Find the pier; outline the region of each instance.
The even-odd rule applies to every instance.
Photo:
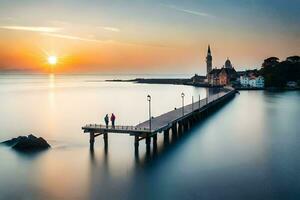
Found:
[[[187,131],[196,123],[207,116],[207,115],[215,110],[220,106],[235,96],[236,91],[232,88],[228,87],[224,87],[219,89],[219,90],[216,94],[210,95],[207,98],[201,99],[192,103],[173,110],[156,117],[152,117],[145,121],[135,126],[131,126],[121,125],[113,126],[109,125],[109,126],[99,124],[88,124],[82,128],[84,131],[84,133],[88,133],[90,137],[90,148],[93,149],[94,147],[95,138],[99,136],[103,135],[104,142],[105,148],[107,148],[108,142],[108,134],[112,133],[115,134],[127,134],[134,137],[135,150],[138,150],[140,140],[145,140],[147,148],[150,148],[151,138],[153,141],[153,145],[156,145],[157,138],[157,134],[164,134],[164,139],[167,140],[169,139],[169,133],[176,137],[182,134]]]

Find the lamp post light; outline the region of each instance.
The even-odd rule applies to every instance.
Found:
[[[182,116],[184,116],[184,97],[185,95],[182,91],[181,95],[182,99]]]
[[[152,119],[151,118],[151,96],[149,95],[147,96],[147,100],[149,103],[149,129],[151,133],[152,120],[151,122]]]

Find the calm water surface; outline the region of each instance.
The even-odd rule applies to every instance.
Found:
[[[156,116],[181,105],[181,91],[186,93],[186,103],[191,102],[191,96],[205,98],[207,89],[172,85],[154,85],[123,83],[110,83],[101,81],[115,77],[88,75],[83,76],[43,75],[0,75],[0,141],[20,135],[33,133],[47,139],[52,146],[51,150],[33,155],[26,155],[15,152],[5,146],[0,146],[0,199],[300,199],[300,92],[287,92],[273,93],[260,91],[242,92],[217,112],[199,124],[181,138],[176,140],[171,140],[171,144],[163,145],[163,135],[159,135],[157,152],[145,153],[145,142],[141,142],[139,154],[134,154],[134,139],[126,135],[109,135],[109,146],[107,151],[104,150],[102,138],[97,138],[94,152],[89,151],[88,136],[82,133],[81,126],[87,123],[102,123],[104,114],[114,112],[117,116],[117,124],[134,125],[147,119],[147,93],[152,95],[153,115]]]

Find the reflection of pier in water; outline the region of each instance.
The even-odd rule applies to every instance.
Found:
[[[159,155],[161,155],[165,154],[170,151],[178,145],[175,144],[179,144],[179,143],[184,141],[184,137],[190,134],[183,134],[179,136],[174,135],[176,134],[171,134],[171,136],[169,137],[163,137],[161,138],[162,140],[156,143],[153,143],[152,152],[150,148],[146,148],[146,151],[140,152],[139,149],[135,149],[135,160],[136,166],[143,166],[151,161],[152,161],[159,157]]]
[[[206,118],[207,115],[215,110],[220,106],[232,98],[235,94],[235,90],[231,88],[220,88],[217,93],[209,94],[207,98],[199,100],[193,103],[179,108],[163,114],[157,117],[153,117],[146,121],[135,126],[110,126],[93,124],[89,124],[81,128],[86,132],[84,133],[89,133],[90,137],[90,148],[93,149],[94,145],[95,138],[98,136],[103,135],[105,151],[107,151],[108,145],[108,133],[123,134],[127,134],[135,137],[135,146],[136,154],[138,154],[139,141],[144,140],[145,138],[146,146],[146,154],[150,153],[151,138],[153,142],[153,154],[157,149],[157,134],[163,133],[164,137],[164,145],[168,144],[170,141],[170,133],[173,141],[179,138],[199,121],[202,119]],[[151,129],[149,128],[151,122]]]

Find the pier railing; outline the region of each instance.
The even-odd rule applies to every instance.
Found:
[[[98,124],[88,124],[84,127],[82,128],[92,130],[97,130],[99,129],[105,131],[114,131],[118,132],[122,131],[135,132],[150,132],[150,129],[146,127],[140,127],[124,125],[115,125],[117,126],[107,125],[109,126]]]

